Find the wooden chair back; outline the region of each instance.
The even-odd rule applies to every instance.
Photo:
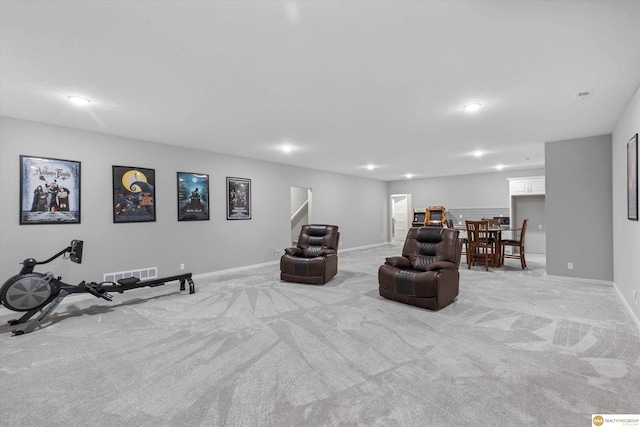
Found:
[[[498,219],[490,218],[482,218],[482,221],[488,221],[490,227],[493,228],[499,228],[500,226],[500,222]]]
[[[528,219],[524,219],[520,233],[519,239],[506,239],[500,241],[501,249],[500,256],[501,254],[501,263],[504,263],[505,258],[519,259],[521,263],[522,270],[527,268],[525,256],[525,239]],[[512,252],[517,249],[517,252],[506,253],[506,248],[507,246],[512,248]]]
[[[491,237],[489,231],[490,226],[489,221],[485,220],[475,221],[467,220],[466,225],[468,242],[467,244],[468,268],[475,264],[476,261],[484,261],[487,272],[490,263],[493,267],[495,255],[495,243]]]

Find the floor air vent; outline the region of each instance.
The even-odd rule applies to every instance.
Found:
[[[153,267],[149,268],[146,268],[134,270],[120,272],[106,273],[103,276],[103,282],[113,282],[117,283],[120,279],[132,277],[136,277],[143,281],[149,279],[157,278],[157,267]]]

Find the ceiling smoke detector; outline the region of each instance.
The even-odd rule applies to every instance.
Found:
[[[591,91],[581,91],[576,94],[576,99],[579,100],[584,100],[590,97],[591,93]]]

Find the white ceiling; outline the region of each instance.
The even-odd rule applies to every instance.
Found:
[[[0,0],[0,114],[4,116],[383,180],[398,180],[408,173],[424,177],[490,172],[500,163],[508,170],[544,166],[544,142],[610,133],[640,83],[640,0],[436,1],[118,1]],[[67,95],[82,95],[93,101],[83,110],[67,102]],[[483,108],[475,114],[466,113],[461,106],[473,101],[482,102]],[[298,149],[287,155],[275,149],[286,141]],[[475,149],[487,152],[481,159],[470,155]],[[587,99],[577,100],[578,92],[589,91]],[[364,167],[369,163],[378,166],[371,172]]]

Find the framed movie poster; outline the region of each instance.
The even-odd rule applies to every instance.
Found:
[[[152,222],[156,220],[155,179],[155,170],[153,169],[119,166],[112,166],[113,188],[113,223],[145,222]]]
[[[80,188],[81,164],[77,161],[20,155],[20,224],[65,224],[80,223]]]
[[[227,220],[236,220],[251,219],[251,180],[249,179],[228,177],[226,178],[227,186]]]
[[[628,143],[627,148],[627,182],[628,204],[628,219],[638,221],[638,134],[635,134]]]
[[[190,221],[209,220],[209,175],[203,174],[181,172],[177,172],[178,212],[178,221]]]

